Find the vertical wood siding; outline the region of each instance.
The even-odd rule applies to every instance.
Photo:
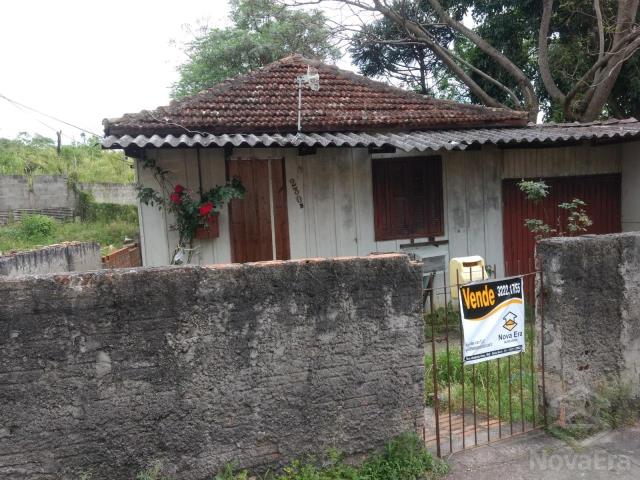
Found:
[[[145,266],[159,266],[169,264],[173,250],[177,244],[177,233],[170,228],[176,221],[173,217],[157,207],[140,205],[141,243],[143,250],[143,262]],[[158,164],[171,172],[170,178],[173,184],[180,183],[190,190],[197,192],[199,187],[197,153],[195,149],[159,149],[147,151],[147,155],[157,159]],[[226,206],[220,214],[220,237],[214,240],[195,240],[196,253],[193,262],[202,264],[229,263],[231,259],[228,208]],[[226,177],[223,151],[219,149],[200,149],[200,158],[203,189],[207,190],[216,185],[223,184]],[[140,183],[156,188],[160,188],[149,171],[141,167],[138,161],[137,172]]]
[[[483,256],[489,264],[496,264],[499,275],[503,274],[503,249],[502,180],[506,178],[547,177],[617,173],[621,171],[621,145],[596,147],[585,146],[536,149],[501,149],[486,146],[476,151],[442,153],[443,179],[444,235],[435,240],[446,240],[449,244],[438,246],[425,246],[418,249],[423,256],[445,256],[447,262],[450,257],[478,254]],[[286,205],[289,222],[290,258],[366,255],[373,252],[401,251],[400,246],[408,244],[408,239],[381,241],[375,240],[371,162],[371,158],[416,156],[415,152],[404,154],[369,154],[365,148],[334,148],[318,149],[315,155],[299,156],[296,149],[235,149],[231,158],[285,158]],[[141,210],[145,265],[159,265],[169,263],[169,250],[175,246],[175,233],[166,231],[172,221],[156,209],[144,206]],[[197,166],[195,150],[181,149],[168,149],[152,152],[160,155],[161,164],[189,188],[197,188]],[[220,238],[198,242],[200,264],[231,262],[228,215],[227,210],[221,215]],[[203,185],[206,189],[225,181],[224,155],[221,149],[200,149]],[[139,171],[141,180],[146,183],[151,181],[147,173]],[[418,238],[415,243],[427,242],[428,238]]]

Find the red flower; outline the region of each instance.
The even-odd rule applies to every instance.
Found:
[[[199,211],[200,215],[204,217],[208,216],[211,212],[213,210],[214,206],[211,202],[206,202],[200,206]]]
[[[179,194],[183,193],[185,189],[186,188],[179,184],[177,184],[174,189],[175,193]]]
[[[172,193],[169,198],[172,203],[176,204],[180,204],[181,202],[181,197],[179,193]]]

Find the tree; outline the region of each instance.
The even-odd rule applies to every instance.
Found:
[[[172,98],[179,98],[199,92],[229,78],[245,73],[291,54],[296,53],[323,60],[339,58],[339,51],[331,43],[331,31],[322,12],[318,10],[296,10],[285,8],[274,0],[230,0],[232,26],[228,28],[206,28],[196,34],[193,40],[186,44],[185,51],[189,60],[178,67],[180,78],[172,87]]]
[[[594,224],[587,213],[586,208],[587,204],[583,201],[575,197],[571,201],[558,204],[558,208],[564,213],[555,220],[555,225],[548,224],[542,219],[533,219],[527,218],[524,223],[527,229],[534,234],[536,241],[553,236],[570,236],[587,232],[587,228]],[[542,202],[549,194],[550,187],[544,180],[523,180],[517,184],[527,200],[536,203]]]
[[[640,29],[636,23],[639,0],[608,0],[567,0],[556,6],[552,0],[464,0],[456,2],[444,0],[334,0],[354,10],[356,16],[375,15],[375,21],[363,25],[353,45],[392,45],[396,48],[418,45],[429,51],[429,55],[459,86],[463,87],[470,99],[492,107],[511,107],[528,112],[530,121],[535,121],[541,106],[554,119],[590,121],[604,115],[624,115],[636,109],[637,90],[616,87],[620,78],[630,85],[636,85],[634,55],[640,47]],[[303,0],[294,0],[290,5],[308,3]],[[383,26],[395,25],[395,33]],[[415,55],[414,62],[421,56]]]
[[[446,70],[431,51],[422,45],[404,43],[405,36],[403,28],[387,18],[383,17],[369,24],[364,24],[355,33],[349,41],[349,51],[353,62],[364,75],[372,77],[383,77],[400,83],[404,86],[423,94],[435,95],[446,90],[450,78]],[[407,15],[422,24],[428,24],[427,12],[417,2],[409,5]],[[450,29],[437,26],[429,28],[432,35],[438,38],[440,43],[450,44],[454,39]]]

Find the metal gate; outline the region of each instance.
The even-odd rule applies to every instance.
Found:
[[[423,297],[427,347],[425,355],[425,418],[423,435],[426,445],[440,457],[469,448],[489,443],[537,429],[547,424],[545,404],[538,399],[544,398],[544,359],[543,342],[535,342],[536,331],[543,331],[543,318],[539,319],[540,325],[535,326],[533,310],[536,306],[528,305],[525,317],[525,352],[472,365],[464,366],[462,360],[463,335],[458,307],[451,300],[451,289],[448,272],[436,272],[429,275]],[[525,287],[543,281],[541,273],[533,271],[522,275]],[[482,272],[483,278],[470,278],[474,280],[496,278],[494,267]]]

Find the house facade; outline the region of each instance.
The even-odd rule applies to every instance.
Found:
[[[220,213],[220,236],[214,240],[197,240],[193,263],[205,264],[315,257],[358,256],[378,252],[413,252],[437,270],[455,256],[480,255],[502,275],[533,271],[533,237],[524,227],[524,218],[543,218],[553,223],[559,214],[556,204],[576,197],[585,201],[593,223],[592,234],[640,229],[640,123],[634,120],[568,125],[527,125],[522,113],[434,100],[403,91],[295,55],[192,97],[159,109],[105,121],[104,148],[124,148],[128,156],[136,158],[138,182],[153,187],[155,180],[142,159],[154,159],[157,165],[170,172],[171,180],[195,191],[206,190],[238,175],[247,189],[246,198],[234,201]],[[170,215],[156,207],[141,205],[139,211],[144,265],[168,265],[178,240]],[[552,195],[539,206],[526,201],[515,185],[521,178],[548,179]],[[301,76],[318,72],[320,89],[314,92],[297,80]]]

